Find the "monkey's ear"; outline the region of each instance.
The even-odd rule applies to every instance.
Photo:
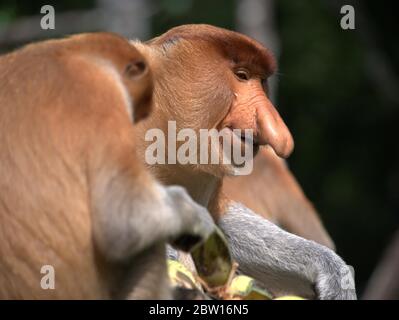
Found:
[[[137,60],[129,63],[126,67],[124,72],[126,76],[130,79],[137,79],[146,74],[147,68],[147,67],[146,63],[142,60]]]

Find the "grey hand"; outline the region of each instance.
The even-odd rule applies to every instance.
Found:
[[[353,276],[350,272],[349,268],[341,258],[328,248],[284,231],[272,223],[256,214],[241,204],[233,203],[228,207],[226,214],[219,220],[219,226],[227,237],[233,257],[239,263],[239,269],[244,273],[255,278],[273,292],[280,293],[302,295],[309,298],[313,296],[319,299],[356,299]]]
[[[179,186],[168,186],[166,189],[169,199],[168,203],[172,209],[176,212],[181,220],[177,234],[171,240],[173,245],[179,249],[184,251],[188,251],[196,245],[206,239],[214,229],[215,225],[207,209],[197,203],[192,199],[184,188]]]

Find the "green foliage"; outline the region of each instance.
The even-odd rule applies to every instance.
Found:
[[[157,6],[157,12],[152,19],[153,31],[155,35],[160,34],[173,27],[181,24],[204,23],[232,29],[234,26],[234,18],[233,13],[235,9],[235,2],[230,0],[219,0],[221,1],[205,0],[201,1],[195,0],[163,0],[154,2]]]
[[[398,194],[388,190],[397,187],[399,175],[396,122],[399,118],[399,109],[382,96],[371,80],[366,63],[367,48],[356,31],[344,31],[339,26],[340,13],[328,7],[324,1],[294,1],[278,1],[279,27],[282,44],[282,53],[280,64],[279,106],[295,138],[296,151],[290,159],[290,165],[307,193],[321,213],[327,228],[332,234],[339,251],[348,263],[354,265],[360,289],[368,277],[397,224],[399,207]],[[386,50],[391,64],[397,68],[399,64],[398,55],[394,57],[389,53],[398,49],[397,40],[392,39],[393,34],[397,35],[398,27],[394,28],[387,16],[381,14],[383,5],[371,6],[376,12],[367,10],[372,2],[363,2],[371,24],[377,27],[375,36],[380,50]],[[367,27],[358,23],[357,28]]]
[[[11,22],[16,16],[15,8],[13,7],[7,7],[2,10],[0,10],[0,28],[3,24],[4,25]]]

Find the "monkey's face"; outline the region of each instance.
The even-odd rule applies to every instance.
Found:
[[[229,106],[229,110],[226,116],[218,125],[219,129],[228,128],[232,130],[240,129],[242,134],[238,137],[243,143],[252,144],[255,156],[261,145],[270,145],[278,156],[285,158],[289,156],[293,149],[294,145],[293,139],[287,127],[267,95],[267,83],[269,76],[261,70],[257,71],[255,66],[251,66],[251,64],[245,64],[241,65],[233,64],[227,72],[234,75],[230,79],[230,89],[234,96],[233,100]],[[247,137],[245,131],[249,129],[253,136]]]
[[[203,122],[202,125],[218,129],[231,143],[232,148],[227,150],[231,165],[225,164],[217,168],[220,173],[231,174],[249,174],[241,170],[243,166],[242,158],[247,162],[252,160],[259,150],[260,146],[269,145],[277,155],[284,158],[289,156],[293,149],[294,145],[293,139],[289,130],[270,100],[267,94],[268,90],[267,82],[272,73],[268,70],[273,69],[274,62],[270,56],[265,63],[271,65],[266,67],[252,62],[254,60],[245,56],[240,60],[227,59],[221,54],[219,64],[213,68],[223,70],[223,75],[218,76],[219,81],[223,81],[225,88],[216,87],[212,90],[221,90],[229,95],[229,99],[217,99],[215,94],[212,102],[207,101],[206,105],[215,107],[214,115],[210,117],[211,121],[207,123]],[[220,158],[226,154],[226,149],[221,147]],[[234,150],[240,150],[241,157],[235,157]],[[212,171],[216,168],[212,167]]]
[[[189,25],[175,28],[148,43],[155,48],[159,75],[156,79],[157,96],[167,119],[176,121],[178,130],[182,128],[192,128],[198,133],[202,129],[217,129],[223,137],[230,138],[232,150],[251,148],[255,155],[261,145],[270,145],[279,157],[286,157],[292,152],[294,144],[291,134],[266,94],[267,81],[275,69],[275,61],[267,49],[255,41],[241,34],[207,25]],[[230,150],[231,164],[225,163],[222,159],[226,154],[226,149],[220,145],[218,149],[219,163],[214,165],[208,160],[207,164],[195,166],[199,169],[220,177],[225,174],[235,174],[242,164],[236,162]],[[214,153],[214,145],[208,144],[208,154]],[[225,141],[221,137],[220,144]],[[198,148],[199,153],[204,152]]]

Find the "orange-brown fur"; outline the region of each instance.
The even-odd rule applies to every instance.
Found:
[[[134,99],[135,111],[135,121],[149,113],[152,90],[152,81],[150,72],[135,82],[135,63],[144,63],[143,57],[125,40],[116,35],[100,33],[75,36],[67,39],[48,41],[30,45],[0,58],[0,283],[0,298],[109,298],[116,281],[110,276],[118,276],[118,268],[106,261],[93,242],[92,209],[90,205],[91,180],[97,172],[115,166],[124,168],[128,177],[137,178],[136,183],[144,188],[153,181],[146,177],[134,154],[134,135],[132,123],[128,116],[124,99],[112,78],[103,69],[103,63],[110,63],[120,73],[130,97]],[[40,267],[49,264],[55,267],[55,290],[43,290],[40,286]],[[132,63],[134,68],[128,70],[129,74],[125,77],[126,66]]]

